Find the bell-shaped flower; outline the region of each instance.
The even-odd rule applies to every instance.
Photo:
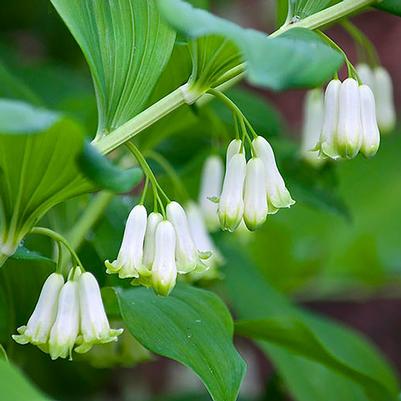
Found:
[[[108,261],[104,262],[107,268],[107,273],[118,273],[120,278],[138,278],[140,270],[143,270],[143,251],[144,241],[147,223],[147,213],[146,208],[142,205],[137,205],[131,211],[127,221],[121,247],[117,259],[111,263]]]
[[[376,88],[374,73],[370,66],[364,63],[363,63],[356,66],[356,70],[360,79],[362,83],[370,87],[374,94],[375,90],[375,86]]]
[[[362,133],[361,110],[359,86],[358,82],[351,78],[347,78],[341,85],[339,96],[339,111],[338,126],[336,142],[339,155],[343,158],[352,159],[358,154],[362,144]]]
[[[218,208],[218,212],[221,228],[232,232],[236,230],[242,219],[244,210],[243,192],[246,170],[246,161],[244,153],[238,153],[232,156],[227,166]]]
[[[264,165],[265,169],[266,188],[268,207],[268,214],[274,214],[281,208],[288,208],[296,202],[292,198],[278,169],[273,151],[270,145],[266,139],[260,136],[256,137],[252,143],[256,156],[261,159]]]
[[[215,246],[211,237],[208,232],[200,209],[194,202],[190,202],[187,206],[186,209],[191,235],[194,241],[196,248],[203,254],[211,253],[210,257],[201,261],[209,268],[213,268],[222,263],[222,258],[220,254],[217,250]]]
[[[324,158],[319,157],[319,153],[316,149],[316,146],[319,142],[323,124],[324,106],[324,98],[321,89],[313,89],[315,90],[308,91],[306,95],[304,107],[304,118],[302,134],[301,153],[301,157],[306,161],[312,165],[318,167],[324,162]]]
[[[339,159],[340,155],[338,154],[336,141],[338,130],[339,106],[339,98],[341,83],[339,80],[332,80],[329,84],[326,89],[324,100],[323,125],[320,137],[320,141],[316,149],[320,151],[321,158],[322,157],[326,156],[333,159]]]
[[[71,357],[73,348],[79,334],[80,318],[79,295],[78,283],[76,277],[72,280],[68,280],[63,286],[60,292],[56,319],[51,329],[49,341],[49,352],[52,359]]]
[[[166,297],[174,287],[176,282],[177,272],[175,257],[176,239],[176,235],[174,227],[171,222],[164,220],[158,224],[155,237],[155,254],[152,269],[152,286],[157,293]]]
[[[150,271],[153,263],[155,251],[155,236],[157,225],[164,219],[160,213],[152,212],[148,217],[146,231],[144,240],[143,263],[144,267]]]
[[[375,87],[374,92],[376,103],[376,107],[377,121],[381,132],[386,133],[392,131],[396,124],[396,115],[393,90],[393,83],[390,75],[387,70],[382,67],[379,67],[374,70]]]
[[[361,151],[366,157],[370,157],[374,156],[377,152],[380,144],[380,134],[376,118],[375,99],[372,90],[366,85],[361,85],[359,88],[360,93],[361,109],[362,135],[362,142]]]
[[[50,331],[56,319],[58,305],[59,295],[64,283],[64,279],[62,275],[57,273],[52,273],[47,279],[44,284],[35,308],[26,326],[22,326],[17,329],[19,335],[13,335],[12,337],[17,343],[22,344],[31,343],[35,345],[45,345],[49,339]]]
[[[198,265],[200,261],[198,252],[191,235],[190,232],[187,216],[182,206],[176,202],[170,202],[167,206],[166,210],[167,214],[167,218],[173,225],[176,235],[176,263],[178,272],[184,274],[193,271]]]
[[[244,221],[248,229],[252,231],[256,230],[261,225],[266,221],[268,210],[266,191],[265,183],[266,183],[264,164],[260,158],[253,158],[248,161],[246,169],[246,173],[244,191]]]
[[[219,225],[219,221],[217,212],[218,206],[217,204],[209,199],[212,198],[219,197],[221,193],[224,170],[223,162],[219,156],[213,155],[207,158],[203,167],[201,179],[201,185],[199,197],[199,203],[207,226],[210,231],[214,231],[218,229]]]
[[[78,287],[80,311],[80,335],[77,340],[78,347],[74,350],[79,353],[84,353],[90,350],[94,344],[107,343],[117,341],[117,337],[123,332],[123,329],[111,329],[109,323],[103,304],[99,286],[95,277],[89,272],[83,272],[78,279]]]
[[[226,155],[226,166],[228,165],[232,157],[236,154],[240,153],[240,152],[242,145],[242,141],[239,139],[235,139],[231,141],[227,148]]]

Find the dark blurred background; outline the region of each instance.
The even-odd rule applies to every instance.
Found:
[[[334,317],[364,332],[380,347],[401,373],[401,299],[400,275],[401,271],[401,196],[401,185],[400,164],[395,164],[400,158],[401,150],[393,150],[393,145],[399,145],[399,140],[391,138],[383,145],[385,156],[366,167],[366,161],[350,162],[351,167],[341,166],[339,174],[342,180],[340,190],[355,216],[353,222],[319,212],[312,212],[307,208],[291,211],[287,217],[280,217],[266,229],[266,236],[273,241],[290,241],[292,248],[280,248],[283,254],[271,256],[277,261],[289,263],[278,271],[266,266],[265,275],[275,287],[290,294],[311,309]],[[61,108],[78,110],[88,127],[96,128],[96,115],[88,69],[79,48],[48,0],[17,0],[3,2],[0,17],[0,58],[8,67],[45,97],[48,104]],[[401,109],[401,20],[386,13],[367,11],[353,19],[356,25],[367,34],[376,46],[383,65],[390,71],[394,81],[396,103]],[[268,32],[274,30],[275,20],[274,1],[251,0],[223,1],[212,0],[213,11],[244,26],[256,28]],[[286,135],[298,141],[301,129],[304,92],[300,90],[275,93],[253,89],[277,107],[287,122]],[[160,392],[165,382],[174,383],[175,388],[198,388],[197,381],[178,367],[173,369],[168,381],[163,373],[166,362],[162,362],[157,375],[153,364],[141,366],[134,375],[158,377],[152,386],[156,393]],[[263,378],[271,372],[268,362],[250,345],[243,343],[241,349],[251,361],[251,373],[243,391],[256,394],[260,389],[258,377]],[[352,61],[357,62],[355,47],[351,39],[341,27],[328,28],[327,33],[341,45]],[[82,103],[70,104],[59,96],[60,88],[67,91],[70,86],[82,91]],[[308,253],[308,249],[320,249],[323,241],[330,242],[317,262]],[[347,241],[335,243],[332,233],[338,239],[346,231],[356,234]],[[378,198],[376,193],[379,185],[386,185],[386,191]],[[310,219],[318,219],[320,223],[307,229]],[[265,256],[256,254],[255,259],[263,266]],[[45,88],[47,79],[51,74],[54,86]],[[388,206],[387,201],[393,194],[396,198]],[[299,228],[302,232],[302,242],[296,235]],[[261,236],[255,243],[266,241],[266,237]],[[116,391],[112,385],[110,389],[110,397]],[[120,381],[129,373],[123,372]],[[352,265],[353,271],[346,270]],[[339,274],[343,280],[337,281]],[[358,230],[362,227],[362,235]]]

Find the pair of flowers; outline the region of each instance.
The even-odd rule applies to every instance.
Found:
[[[221,228],[224,230],[233,231],[244,221],[248,229],[252,231],[265,222],[267,215],[276,213],[278,209],[290,207],[294,202],[277,167],[273,151],[269,143],[262,136],[258,136],[250,143],[253,156],[247,163],[243,142],[238,139],[232,141],[228,147],[226,157],[226,169],[220,196],[218,201],[217,212]],[[217,187],[216,183],[212,184]]]
[[[365,84],[360,85],[354,78],[349,78],[342,82],[336,79],[331,81],[326,90],[324,104],[323,124],[319,142],[314,150],[319,151],[321,156],[336,159],[353,159],[360,151],[367,157],[372,157],[377,153],[380,143],[380,134],[376,117],[376,108],[374,95],[371,89]]]
[[[122,243],[117,259],[111,263],[106,260],[107,274],[117,273],[120,278],[132,278],[141,284],[152,286],[159,295],[168,295],[175,285],[178,273],[183,274],[204,270],[208,268],[208,261],[212,255],[211,249],[205,249],[199,250],[193,238],[193,233],[197,237],[199,245],[203,248],[211,246],[202,235],[208,232],[202,233],[196,223],[191,228],[185,209],[178,203],[173,201],[166,206],[166,220],[160,213],[152,212],[148,217],[146,209],[143,205],[138,205],[133,208],[128,218],[126,225]],[[196,211],[192,205],[190,210],[192,217]]]
[[[31,343],[37,346],[43,351],[49,353],[52,359],[71,357],[73,349],[79,353],[84,353],[90,350],[93,345],[117,341],[117,337],[122,333],[122,329],[111,329],[104,308],[98,283],[93,275],[88,272],[84,272],[78,267],[71,271],[69,279],[65,283],[63,275],[56,273],[51,274],[44,284],[36,306],[26,326],[22,326],[17,329],[19,334],[11,336],[19,344]]]

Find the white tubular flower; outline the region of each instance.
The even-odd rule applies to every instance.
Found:
[[[337,146],[338,152],[343,158],[352,159],[358,154],[362,144],[362,133],[361,110],[360,95],[358,82],[351,78],[347,78],[341,85],[339,96],[339,114],[338,123]]]
[[[236,229],[242,220],[244,209],[243,192],[246,170],[246,161],[244,153],[238,153],[232,156],[226,168],[226,172],[223,184],[223,188],[218,207],[218,212],[221,228],[232,232]]]
[[[80,335],[76,343],[81,344],[74,350],[79,353],[84,353],[90,350],[94,344],[107,343],[117,341],[117,337],[123,332],[123,329],[111,329],[109,323],[107,316],[105,312],[99,286],[96,279],[91,272],[83,272],[78,279],[78,285],[80,312]]]
[[[339,107],[339,95],[341,86],[341,82],[338,80],[332,80],[327,87],[325,94],[324,104],[323,123],[320,139],[320,143],[318,144],[317,149],[320,150],[320,154],[334,159],[339,159],[340,155],[338,154],[336,140],[338,129]]]
[[[107,273],[118,273],[120,278],[139,278],[139,271],[143,270],[143,251],[144,241],[147,223],[147,213],[146,208],[142,205],[137,205],[131,211],[127,221],[121,247],[117,259],[111,263],[108,261],[104,262],[107,268]]]
[[[216,231],[219,227],[219,221],[217,211],[218,205],[210,200],[209,198],[218,197],[220,196],[222,185],[224,170],[223,163],[220,157],[216,156],[210,156],[206,160],[202,170],[200,194],[199,197],[199,203],[207,226],[210,231]]]
[[[249,230],[253,231],[266,221],[268,210],[266,191],[265,183],[266,183],[264,164],[260,158],[253,158],[247,162],[244,192],[244,222]]]
[[[50,333],[49,344],[49,351],[52,361],[60,357],[65,359],[68,355],[72,360],[71,354],[79,332],[79,326],[80,314],[79,303],[78,282],[70,280],[65,283],[60,292],[56,319]]]
[[[370,157],[374,156],[377,152],[380,144],[380,134],[376,119],[375,102],[374,96],[372,90],[366,85],[359,86],[361,105],[361,111],[362,133],[362,142],[361,151],[366,157]]]
[[[266,188],[268,207],[268,214],[274,214],[281,208],[288,208],[296,202],[292,198],[278,169],[276,163],[273,151],[270,145],[266,139],[260,136],[256,137],[252,143],[256,156],[261,159],[264,165],[265,169]]]
[[[376,111],[378,124],[381,132],[386,133],[391,131],[395,128],[396,122],[396,115],[393,90],[393,85],[391,77],[387,70],[382,67],[379,67],[374,70],[375,87],[374,92],[376,100]]]
[[[144,242],[143,264],[146,269],[151,270],[154,258],[155,250],[155,234],[157,226],[163,219],[162,214],[153,212],[148,216],[146,230]]]
[[[59,295],[64,283],[64,279],[61,274],[53,273],[47,279],[44,284],[35,308],[26,326],[22,326],[17,329],[19,335],[13,335],[12,337],[17,343],[22,344],[31,343],[35,345],[42,345],[46,344],[49,338],[51,328],[55,321],[57,313]]]
[[[212,239],[207,230],[201,211],[198,207],[194,202],[190,202],[186,208],[191,235],[194,241],[195,245],[200,252],[204,254],[211,253],[211,255],[208,259],[201,261],[209,268],[213,268],[222,263],[222,258],[220,254],[217,250],[214,244]]]
[[[316,89],[307,92],[305,100],[304,111],[304,121],[302,134],[301,153],[302,158],[312,165],[317,167],[323,163],[324,159],[319,157],[319,152],[315,150],[317,145],[319,142],[323,124],[324,106],[324,97],[321,89]]]
[[[185,274],[195,270],[199,263],[199,255],[193,240],[191,236],[187,217],[185,211],[179,203],[175,202],[170,202],[167,206],[166,210],[168,219],[173,225],[176,235],[176,257],[177,269],[180,274]]]
[[[155,291],[160,295],[167,296],[175,286],[177,273],[177,269],[175,259],[176,237],[174,226],[168,221],[162,221],[157,226],[155,238],[155,255],[152,267],[152,285]]]
[[[370,87],[370,88],[374,93],[375,91],[375,86],[376,88],[374,73],[370,66],[364,63],[363,64],[359,64],[356,68],[357,72],[362,83]]]
[[[226,166],[228,165],[231,159],[234,155],[239,153],[242,146],[242,141],[239,139],[234,139],[236,140],[232,140],[228,146],[226,154]]]

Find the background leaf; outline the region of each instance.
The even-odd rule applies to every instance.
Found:
[[[215,401],[235,401],[245,372],[245,364],[232,344],[233,326],[231,317],[225,306],[216,295],[206,291],[187,286],[179,285],[169,297],[159,297],[151,290],[142,288],[118,291],[121,314],[131,333],[147,348],[155,353],[175,360],[189,367],[197,373],[204,383]]]
[[[179,32],[193,39],[214,35],[219,35],[229,39],[237,45],[242,54],[247,67],[247,77],[252,84],[277,90],[300,87],[315,87],[327,80],[339,68],[343,61],[341,54],[326,45],[315,33],[305,29],[294,28],[276,38],[270,38],[264,33],[249,29],[244,29],[233,23],[213,15],[204,10],[196,9],[181,0],[159,0],[158,4],[162,14],[171,25]],[[216,51],[218,47],[214,44],[208,43],[204,52]],[[207,83],[213,83],[215,78]]]
[[[401,2],[398,0],[383,0],[383,1],[376,5],[374,6],[382,10],[389,12],[398,16],[401,16]]]
[[[53,4],[67,25],[80,46],[86,58],[93,77],[97,98],[99,117],[98,133],[108,132],[120,126],[142,110],[152,90],[169,59],[175,40],[175,35],[161,19],[155,4],[155,0],[121,0],[117,2],[84,0],[52,0]]]

